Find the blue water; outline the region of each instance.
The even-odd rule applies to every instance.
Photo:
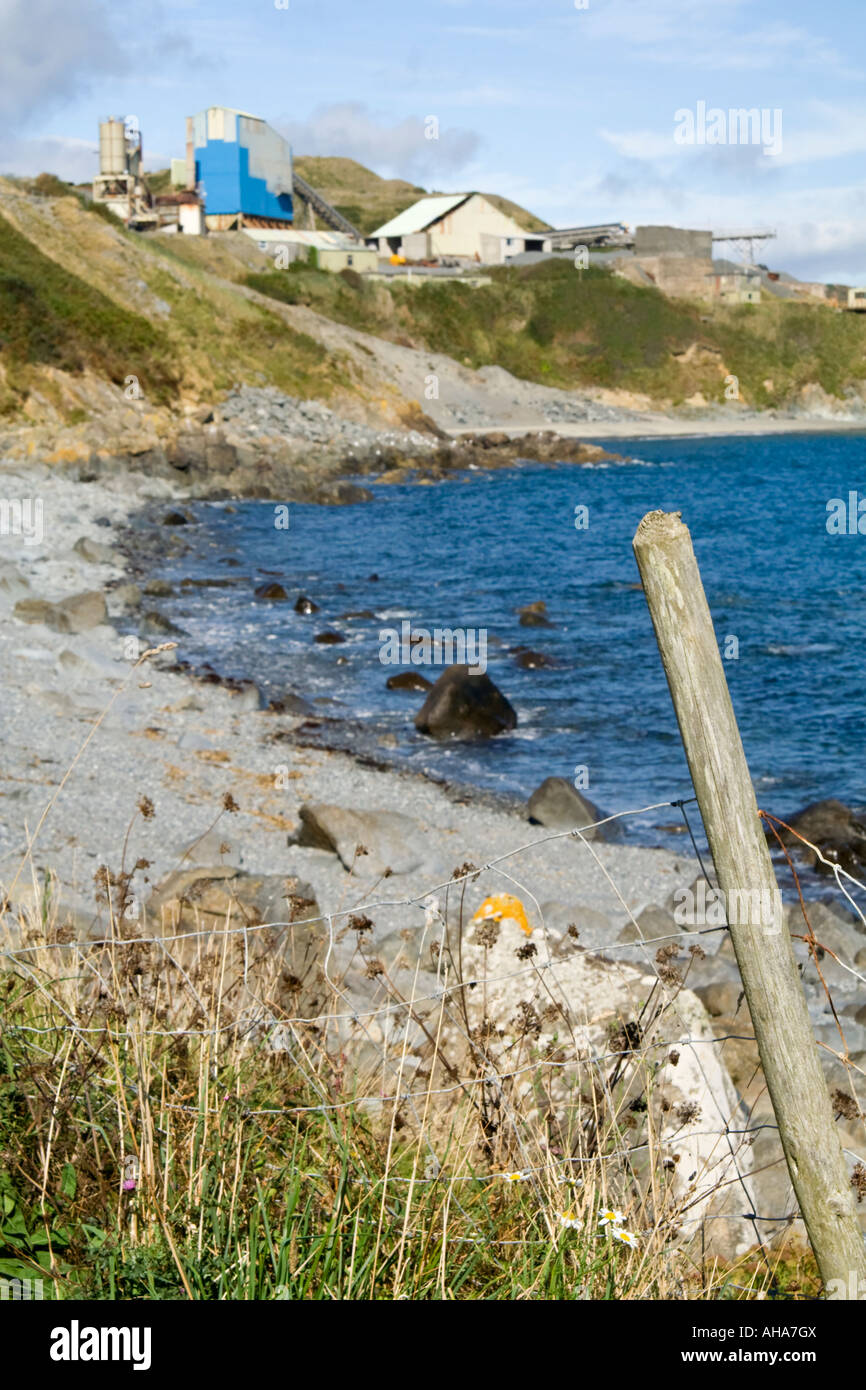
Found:
[[[653,508],[679,510],[690,527],[720,645],[736,637],[740,654],[724,663],[760,806],[784,816],[810,801],[828,796],[864,803],[864,638],[866,634],[866,535],[828,535],[827,500],[866,490],[863,434],[837,435],[610,442],[633,462],[588,467],[523,465],[510,470],[474,472],[435,486],[375,486],[375,502],[336,508],[291,504],[289,530],[275,529],[273,503],[199,504],[184,537],[194,549],[163,574],[177,582],[185,576],[245,577],[235,588],[185,590],[163,608],[185,631],[181,654],[228,674],[252,676],[272,695],[287,687],[311,700],[324,715],[362,720],[372,738],[386,736],[388,758],[458,780],[526,795],[548,774],[573,777],[577,766],[588,769],[587,795],[606,809],[622,809],[692,794],[677,727],[630,546],[641,515]],[[441,746],[416,734],[411,721],[421,697],[385,691],[385,680],[399,668],[381,665],[379,633],[406,618],[416,627],[488,629],[488,673],[518,710],[518,730],[487,742]],[[251,590],[270,576],[321,605],[321,613],[300,617],[286,604],[255,603]],[[520,670],[507,649],[520,645],[544,652],[558,662],[555,670]],[[521,628],[515,608],[544,598],[554,629]],[[329,626],[348,637],[343,645],[316,647],[312,635]],[[589,507],[589,529],[575,530],[575,506]],[[343,619],[346,611],[371,609],[374,619]]]

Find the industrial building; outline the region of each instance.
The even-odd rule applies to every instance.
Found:
[[[287,227],[293,223],[293,184],[291,150],[287,142],[263,120],[246,112],[215,105],[187,120],[187,187],[198,191],[205,208],[205,225],[210,230],[233,230],[248,227]]]
[[[143,172],[143,157],[141,132],[131,120],[118,116],[99,123],[99,174],[93,179],[92,192],[94,201],[107,207],[128,226],[141,230],[157,227],[159,221]]]
[[[369,239],[383,256],[398,255],[409,261],[474,262],[501,264],[511,255],[528,250],[550,251],[550,241],[545,233],[529,233],[477,192],[449,195],[434,195],[423,198],[375,230]]]
[[[713,278],[713,294],[724,303],[743,304],[757,304],[761,302],[762,279],[760,269],[744,266],[740,267],[718,260],[714,263]]]
[[[376,250],[335,231],[310,231],[293,228],[280,230],[244,227],[245,234],[254,240],[260,248],[277,260],[282,252],[282,268],[296,261],[309,261],[320,269],[330,271],[353,269],[359,272],[377,271],[379,254]]]

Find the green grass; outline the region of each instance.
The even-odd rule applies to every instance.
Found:
[[[454,280],[422,282],[417,288],[406,284],[356,283],[302,266],[247,277],[247,284],[285,303],[303,304],[352,327],[450,355],[474,367],[499,364],[520,378],[565,388],[602,387],[627,390],[679,403],[699,390],[710,400],[723,400],[725,371],[738,375],[742,398],[757,406],[782,405],[812,380],[834,395],[866,380],[866,325],[855,317],[806,304],[770,301],[758,306],[710,306],[671,299],[594,267],[579,273],[566,259],[523,268],[511,267],[491,270],[492,284],[473,289]],[[682,362],[676,358],[696,342],[712,350],[703,361]]]
[[[220,276],[229,275],[277,302],[307,306],[329,319],[400,344],[444,353],[474,368],[497,365],[526,380],[569,389],[599,387],[632,392],[677,406],[699,391],[707,401],[723,401],[727,373],[738,377],[741,400],[756,407],[786,406],[811,382],[837,397],[866,383],[866,320],[817,305],[766,299],[760,306],[707,305],[672,299],[595,266],[579,273],[568,260],[489,270],[490,283],[474,289],[458,280],[384,283],[348,272],[336,275],[299,262],[284,270],[244,274],[243,262],[228,249],[195,242],[121,232],[141,279],[170,306],[171,313],[158,323],[109,297],[111,287],[94,260],[93,283],[40,252],[37,243],[0,216],[0,357],[6,377],[0,391],[0,412],[15,412],[46,366],[76,373],[87,369],[122,385],[133,363],[153,402],[169,404],[182,393],[211,399],[238,380],[273,384],[290,394],[326,398],[353,377],[338,356],[264,306],[246,300]],[[117,222],[104,208],[86,208],[77,192],[47,174],[27,184],[27,191],[46,199],[75,196],[85,212],[71,223],[82,231],[75,250],[99,258],[98,238],[85,236],[96,216]],[[347,192],[345,208],[357,208]]]
[[[12,385],[26,377],[26,367],[49,366],[76,373],[89,366],[112,381],[122,385],[133,361],[146,377],[155,400],[168,400],[174,389],[178,374],[161,335],[146,318],[122,308],[96,289],[40,252],[38,248],[0,215],[0,353]]]
[[[387,1132],[350,1107],[325,1114],[255,1116],[250,1111],[316,1104],[318,1097],[291,1064],[258,1054],[229,1065],[179,1039],[155,1049],[132,1041],[118,1053],[106,1038],[98,1042],[96,1058],[59,1028],[36,1048],[14,1030],[15,1007],[6,1013],[0,1058],[0,1275],[42,1278],[49,1298],[102,1300],[494,1300],[661,1299],[684,1296],[709,1299],[816,1296],[819,1286],[811,1257],[797,1253],[776,1259],[771,1273],[762,1261],[701,1268],[662,1246],[646,1254],[597,1236],[597,1195],[581,1193],[582,1231],[559,1228],[562,1192],[546,1182],[509,1185],[482,1167],[474,1177],[454,1145],[439,1182],[425,1181],[426,1144],[412,1140],[389,1142]],[[142,1174],[135,1192],[120,1191],[123,1154],[143,1155]],[[63,1095],[51,1128],[51,1096]]]
[[[659,1145],[639,1142],[658,1100],[654,1063],[616,1064],[605,1092],[580,1090],[573,1097],[574,1132],[552,1145],[546,1123],[530,1116],[550,1084],[539,1068],[534,1098],[505,1086],[507,1124],[495,1097],[488,1108],[483,1092],[442,1092],[431,1071],[430,1094],[408,1104],[388,1098],[363,1106],[356,1096],[387,1096],[397,1086],[353,1072],[351,1049],[328,1049],[326,1029],[293,1027],[291,1055],[232,1032],[227,941],[188,960],[189,974],[145,944],[147,923],[125,917],[131,875],[105,873],[118,906],[105,930],[116,945],[57,949],[71,938],[59,921],[52,883],[11,928],[28,953],[8,957],[0,976],[0,1276],[42,1279],[46,1297],[62,1300],[569,1300],[803,1298],[820,1290],[812,1258],[795,1251],[723,1264],[676,1240],[682,1197],[667,1199],[665,1172],[621,1160],[624,1139],[646,1155]],[[599,1232],[599,1211],[613,1202],[640,1239],[635,1249]],[[266,999],[283,966],[266,952],[251,968]],[[201,1005],[192,1034],[176,1011],[187,986]],[[564,1185],[560,1153],[585,1153],[575,1181]],[[485,1072],[518,1062],[509,1045],[499,1063],[484,1041]],[[534,1164],[517,1183],[501,1174],[528,1161]],[[134,1188],[123,1188],[130,1160],[138,1166]],[[563,1211],[580,1218],[580,1230],[562,1225]],[[566,1032],[553,1048],[565,1054]]]

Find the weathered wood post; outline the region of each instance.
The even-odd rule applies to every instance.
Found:
[[[718,880],[764,1072],[793,1186],[825,1286],[838,1279],[847,1299],[866,1286],[866,1250],[790,939],[781,914],[781,901],[689,531],[678,514],[655,511],[643,516],[633,546]],[[756,923],[753,917],[756,902],[765,906]]]

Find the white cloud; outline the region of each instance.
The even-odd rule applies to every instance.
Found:
[[[609,0],[604,9],[590,9],[584,18],[588,35],[639,49],[644,60],[680,66],[687,72],[700,68],[718,71],[755,71],[802,69],[822,69],[858,79],[862,77],[827,40],[801,26],[779,21],[754,25],[749,23],[755,7],[744,0],[665,0]]]
[[[49,172],[69,182],[79,183],[91,180],[97,169],[98,148],[96,143],[86,140],[52,136],[42,138],[26,139],[11,138],[4,141],[0,155],[0,175],[9,174],[32,176],[42,172]]]
[[[110,71],[121,72],[126,68],[126,59],[113,34],[108,11],[102,0],[78,0],[74,6],[57,3],[53,0],[0,0],[0,122],[9,129],[17,128],[35,113],[58,107],[88,86],[92,76]]]
[[[680,152],[674,141],[674,125],[672,120],[669,132],[665,134],[646,130],[615,132],[603,128],[598,132],[602,139],[624,158],[644,160],[652,160],[670,158]]]
[[[135,91],[150,81],[150,71],[161,72],[174,63],[204,65],[184,37],[167,29],[160,0],[127,0],[113,8],[104,0],[13,0],[0,0],[0,129],[10,134],[25,128],[28,123],[49,115],[106,80],[136,74]]]
[[[438,178],[448,177],[466,166],[480,145],[480,137],[473,131],[457,127],[439,127],[438,138],[427,138],[425,132],[426,116],[414,116],[389,124],[376,117],[362,102],[343,102],[320,108],[306,121],[281,121],[275,122],[299,155],[324,155],[349,157],[390,176],[435,183]]]

